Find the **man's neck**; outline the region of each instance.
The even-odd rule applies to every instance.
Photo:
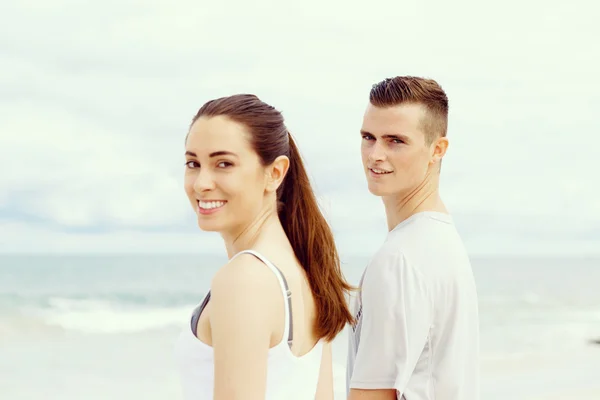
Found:
[[[422,212],[430,211],[444,213],[448,212],[439,194],[439,179],[437,175],[435,177],[429,176],[418,186],[410,192],[391,196],[387,196],[383,198],[386,213],[388,228],[389,232],[399,224],[413,215]]]

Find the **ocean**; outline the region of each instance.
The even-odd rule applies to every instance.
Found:
[[[180,399],[179,384],[174,365],[173,348],[178,333],[188,323],[191,310],[202,298],[212,275],[225,258],[196,255],[87,255],[83,256],[1,255],[0,260],[0,400],[38,399]],[[472,258],[480,302],[482,369],[482,399],[549,399],[564,393],[568,397],[586,398],[600,393],[600,346],[592,341],[600,338],[600,258],[489,258]],[[336,400],[344,398],[346,337],[344,332],[335,342],[334,351]],[[343,262],[344,272],[353,285],[357,283],[368,259],[349,258]]]

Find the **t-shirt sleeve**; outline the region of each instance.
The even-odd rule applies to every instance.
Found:
[[[421,273],[408,263],[401,253],[397,252],[376,257],[368,268],[363,280],[362,291],[362,323],[360,338],[349,388],[370,389],[395,389],[403,393],[413,372],[426,343],[433,320],[433,301],[429,285]]]

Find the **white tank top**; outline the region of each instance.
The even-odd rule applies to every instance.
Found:
[[[243,253],[251,254],[258,258],[273,271],[277,277],[281,287],[285,310],[285,322],[284,331],[281,342],[269,349],[268,354],[266,395],[264,400],[314,400],[316,391],[322,352],[322,343],[321,339],[306,355],[297,357],[290,350],[293,331],[290,294],[285,278],[279,269],[258,252],[251,250],[244,250],[235,255],[232,259]],[[184,400],[191,400],[212,399],[214,390],[214,359],[213,348],[199,340],[194,332],[200,314],[210,299],[210,291],[192,314],[191,322],[187,323],[176,344],[176,359],[180,374]]]

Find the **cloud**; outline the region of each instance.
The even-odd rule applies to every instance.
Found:
[[[49,104],[36,109],[32,116],[31,112],[34,108],[31,103],[16,102],[3,108],[12,117],[0,125],[0,130],[10,133],[3,139],[3,147],[13,149],[0,162],[0,169],[12,172],[1,175],[0,187],[8,193],[4,203],[22,213],[68,226],[85,226],[103,223],[118,226],[139,226],[170,225],[181,221],[187,202],[183,197],[175,166],[183,173],[183,162],[168,164],[171,159],[168,154],[161,153],[149,140],[144,141],[133,135],[103,128],[98,121],[91,121]]]
[[[149,232],[126,229],[121,229],[117,231],[76,233],[60,231],[42,226],[16,222],[5,222],[0,224],[0,253],[19,253],[58,254],[62,253],[77,254],[91,253],[96,254],[106,253],[111,254],[141,253],[188,254],[222,254],[225,250],[222,240],[217,234],[202,234],[186,232]]]
[[[0,104],[4,113],[0,125],[0,167],[0,222],[16,232],[6,237],[1,251],[47,249],[36,236],[65,251],[127,249],[178,250],[210,235],[197,232],[182,187],[183,139],[191,117],[206,99],[241,92],[253,92],[282,110],[305,158],[307,169],[343,249],[369,252],[385,235],[385,218],[380,201],[368,193],[360,164],[358,132],[370,85],[386,76],[412,74],[435,77],[449,93],[451,109],[449,135],[451,145],[443,164],[441,192],[473,252],[544,250],[544,245],[589,251],[599,239],[600,213],[593,141],[600,126],[596,114],[600,99],[589,78],[600,66],[594,38],[600,34],[587,2],[484,5],[471,1],[425,3],[378,1],[356,7],[340,1],[288,4],[275,1],[212,3],[125,0],[87,3],[61,0],[48,4],[31,0],[3,4],[0,28]]]

